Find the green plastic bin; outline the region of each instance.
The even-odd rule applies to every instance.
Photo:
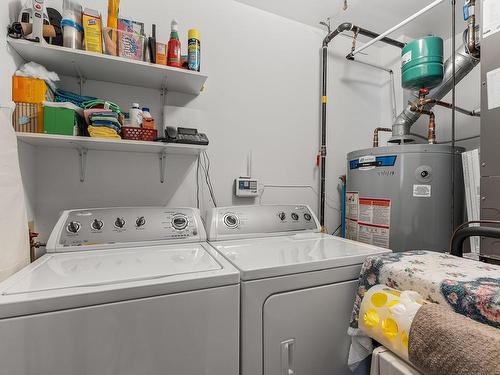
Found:
[[[79,116],[74,110],[66,108],[56,107],[44,106],[43,110],[44,112],[44,133],[49,134],[68,135],[72,136],[74,135],[78,135],[78,126]]]

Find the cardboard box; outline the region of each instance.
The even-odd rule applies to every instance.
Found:
[[[16,103],[15,109],[13,113],[12,124],[16,132],[43,133],[43,111],[42,104],[28,103]]]
[[[90,51],[95,52],[102,53],[102,21],[100,13],[96,10],[85,8],[83,15],[82,20],[84,31],[84,47],[86,51]]]
[[[33,103],[35,104],[45,102],[48,88],[44,80],[36,79],[29,77],[14,76],[12,78],[12,101],[22,103]]]
[[[156,64],[167,65],[167,45],[164,43],[157,42],[156,45]]]

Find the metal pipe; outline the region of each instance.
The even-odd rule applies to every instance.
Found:
[[[475,56],[479,55],[479,50],[476,45],[476,16],[475,12],[476,0],[469,0],[468,10],[469,14],[467,21],[467,49],[469,53]]]
[[[355,62],[360,64],[372,67],[386,72],[391,74],[392,73],[393,75],[393,71],[391,69],[375,64],[359,60],[353,59],[349,59],[349,61]]]
[[[391,94],[391,101],[392,121],[394,122],[397,116],[396,99],[395,87],[394,72],[393,70],[379,65],[370,63],[352,58],[348,61],[352,61],[357,63],[375,68],[386,72],[389,73],[390,78]]]
[[[425,105],[431,104],[441,106],[446,108],[451,109],[453,108],[453,104],[442,101],[441,101],[434,99],[426,99],[423,101]],[[475,117],[480,117],[480,112],[475,111],[477,110],[472,110],[472,111],[456,106],[455,105],[455,110],[460,113],[470,116]]]
[[[433,112],[430,112],[429,115],[428,134],[428,143],[431,144],[435,144],[436,142],[436,131],[435,116]]]
[[[480,135],[474,135],[476,136],[472,136],[463,138],[459,138],[454,141],[456,142],[460,142],[480,138]],[[437,143],[439,144],[448,144],[452,142],[451,139],[450,141],[440,142]]]
[[[410,135],[411,126],[417,121],[421,114],[411,110],[411,103],[405,107],[405,108],[398,116],[393,125],[393,135],[390,141],[392,143],[408,143],[414,141]],[[455,81],[457,83],[461,81],[465,77],[476,67],[480,60],[467,53],[463,45],[456,51],[455,64],[456,68]],[[444,77],[442,83],[438,86],[430,91],[428,97],[440,100],[447,94],[449,93],[453,85],[453,58],[449,58],[444,65]],[[430,104],[427,109],[431,109],[433,104]]]
[[[393,129],[389,128],[378,127],[374,129],[373,136],[373,148],[375,148],[379,146],[379,132],[392,132],[392,130]]]
[[[452,122],[452,142],[451,144],[453,152],[455,152],[456,141],[456,0],[451,0],[452,33],[452,44],[451,48],[452,56]],[[456,227],[455,218],[455,181],[456,177],[455,168],[455,154],[452,155],[451,162],[451,226],[453,231]]]
[[[356,30],[357,33],[371,37],[377,37],[378,34],[356,26],[351,23],[343,23],[325,37],[322,44],[322,65],[321,114],[321,135],[320,158],[320,199],[319,218],[322,232],[326,230],[324,226],[325,224],[326,189],[326,157],[327,153],[326,136],[327,128],[326,124],[327,116],[327,80],[328,46],[331,41],[342,32]],[[388,38],[380,38],[381,41],[388,44],[400,47],[404,47],[404,43]]]
[[[397,109],[396,96],[395,87],[394,72],[391,70],[389,74],[390,74],[390,81],[392,93],[392,99],[391,97],[392,105],[392,114],[393,112],[392,118],[393,124],[396,119],[397,115]]]
[[[432,3],[401,22],[375,38],[371,41],[359,48],[352,52],[351,56],[353,56],[364,50],[372,45],[377,42],[381,40],[395,31],[399,29],[412,21],[435,7],[443,2],[445,0],[437,0]]]

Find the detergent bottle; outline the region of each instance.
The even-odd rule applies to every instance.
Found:
[[[178,22],[174,19],[171,24],[171,32],[170,39],[168,43],[168,47],[167,64],[169,66],[181,68],[181,44],[178,35]]]

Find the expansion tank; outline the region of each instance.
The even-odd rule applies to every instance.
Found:
[[[346,208],[346,238],[390,248],[394,251],[419,250],[430,250],[443,252],[448,249],[453,227],[452,214],[452,158],[455,171],[454,207],[455,225],[463,222],[464,196],[463,177],[460,153],[465,150],[456,147],[454,153],[452,146],[440,145],[417,144],[409,145],[373,148],[351,152],[347,156],[348,162]]]

